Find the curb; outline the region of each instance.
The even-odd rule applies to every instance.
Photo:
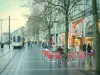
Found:
[[[84,73],[86,75],[98,75],[100,74],[96,74],[94,70],[90,70],[86,71],[84,70],[80,70],[80,72]]]

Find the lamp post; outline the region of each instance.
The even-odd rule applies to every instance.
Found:
[[[10,42],[11,44],[10,39],[10,15],[9,18],[9,50],[10,48]]]
[[[55,31],[55,48],[56,50],[57,42],[56,40],[57,36],[56,38],[57,30],[56,32],[57,24],[59,21],[54,21],[54,25]]]
[[[10,48],[10,20],[19,20],[17,19],[10,19],[10,17],[9,15],[9,19],[0,19],[1,23],[1,43],[2,41],[2,21],[5,20],[9,20],[9,50]]]
[[[54,25],[55,31],[55,49],[57,44],[56,39],[56,28],[57,24]]]
[[[4,20],[0,19],[1,23],[1,44],[2,42],[2,21]]]

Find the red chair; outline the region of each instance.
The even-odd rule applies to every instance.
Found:
[[[50,52],[47,53],[47,56],[50,61],[51,62],[54,57],[54,53],[50,51]]]
[[[77,51],[73,52],[76,54],[79,54],[79,52]]]
[[[74,58],[73,53],[72,52],[68,52],[68,58],[70,59]]]
[[[80,52],[79,55],[80,60],[81,59],[85,59],[86,57],[86,53],[84,52]]]
[[[75,57],[73,52],[68,52],[68,61],[73,62],[73,60]]]
[[[53,59],[53,56],[55,56],[51,53],[47,53],[49,54],[47,55],[48,59],[51,59],[49,60]]]
[[[46,50],[42,50],[42,54],[44,55],[45,51]]]
[[[42,50],[42,53],[46,52],[44,51],[46,50]]]
[[[56,53],[55,56],[56,59],[61,59],[62,57],[61,53]]]
[[[93,53],[89,53],[89,56],[93,56]]]
[[[74,54],[73,57],[75,59],[77,59],[79,57],[79,53],[80,52],[76,51],[72,54]]]
[[[44,51],[43,54],[44,52],[44,56],[47,56],[48,51]]]

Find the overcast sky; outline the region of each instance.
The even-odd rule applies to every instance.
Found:
[[[28,8],[22,7],[20,6],[22,5],[26,3],[27,3],[28,0],[0,0],[0,19],[8,19],[10,14],[11,19],[19,19],[17,20],[11,20],[11,31],[13,31],[17,29],[22,26],[24,26],[27,19],[28,18],[24,17],[22,13],[27,14],[31,13],[30,12]],[[3,25],[2,23],[3,28],[3,32],[7,32],[8,30],[8,26],[9,22],[8,24],[9,21],[5,20],[3,20]],[[1,22],[0,24],[1,26]]]

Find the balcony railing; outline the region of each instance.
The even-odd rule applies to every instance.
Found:
[[[82,17],[84,18],[85,17],[93,14],[93,12],[92,7],[90,7],[85,10],[73,16],[70,16],[69,20],[72,21]],[[100,5],[97,5],[98,14],[100,14]],[[100,17],[100,15],[97,16]]]

